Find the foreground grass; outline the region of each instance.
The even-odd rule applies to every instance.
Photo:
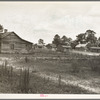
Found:
[[[59,84],[52,81],[48,79],[42,78],[38,76],[32,75],[32,77],[34,80],[31,79],[30,82],[31,83],[30,86],[34,88],[32,88],[33,92],[33,93],[37,93],[42,94],[40,93],[49,94],[90,94],[94,92],[90,92],[78,87],[79,86],[73,86],[69,84],[70,85],[66,85],[62,83],[60,86]]]
[[[73,62],[73,60],[64,60],[58,59],[60,60],[44,59],[34,59],[34,55],[14,55],[12,56],[10,55],[12,59],[12,60],[7,63],[11,64],[17,68],[29,67],[31,70],[32,71],[33,69],[33,72],[30,72],[30,80],[29,89],[28,93],[41,94],[41,93],[46,94],[46,93],[51,94],[86,94],[91,93],[92,95],[92,92],[88,92],[88,91],[78,87],[79,86],[67,85],[63,84],[60,86],[56,83],[48,79],[45,79],[40,77],[35,74],[34,73],[34,67],[38,75],[38,72],[42,72],[48,74],[53,74],[51,75],[57,74],[57,75],[61,74],[62,76],[62,77],[66,78],[67,76],[67,80],[74,80],[76,81],[85,79],[86,80],[91,80],[91,84],[93,82],[93,78],[95,78],[95,77],[99,79],[99,78],[98,74],[92,71],[88,64],[88,61],[81,60],[77,60]],[[0,92],[3,93],[25,93],[21,91],[19,84],[19,77],[17,69],[14,69],[14,73],[15,75],[13,76],[12,83],[10,82],[6,75],[3,79],[1,76],[0,87],[1,87]],[[70,57],[71,59],[74,55],[74,58],[79,58],[83,57],[87,58],[87,56],[77,55],[72,54]],[[5,57],[9,59],[9,55],[2,55],[3,57],[1,58]],[[26,63],[24,58],[27,56],[28,58],[28,62]],[[61,55],[63,54],[59,54],[59,57],[63,56]],[[75,69],[79,69],[80,70],[75,70]],[[85,82],[84,80],[84,84],[85,86]],[[95,86],[95,82],[94,80],[94,84]],[[56,57],[58,57],[57,54]],[[84,63],[85,61],[86,63],[86,64]],[[97,83],[99,83],[98,80]],[[75,72],[72,71],[74,70]],[[74,69],[73,67],[74,65]],[[71,74],[71,78],[70,76]],[[43,57],[43,54],[42,55]],[[69,56],[68,57],[69,59]],[[89,56],[88,57],[89,59]]]
[[[30,76],[29,86],[29,90],[28,93],[35,94],[86,94],[91,93],[93,92],[89,92],[80,88],[75,86],[62,84],[59,86],[60,85],[48,79],[45,79],[38,76],[33,73],[31,73]],[[19,85],[19,76],[16,74],[15,74],[12,79],[12,80],[11,82],[7,76],[0,78],[1,78],[0,83],[0,93],[24,93],[26,92],[22,92]]]

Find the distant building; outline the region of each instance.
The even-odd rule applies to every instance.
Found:
[[[57,49],[56,45],[55,44],[51,44],[52,49],[51,47],[52,52],[53,51],[56,51]]]
[[[85,51],[87,50],[87,43],[85,44],[78,44],[75,48],[76,50],[80,50]]]
[[[44,48],[46,46],[43,44],[37,44],[37,48]]]
[[[0,53],[26,53],[27,52],[28,53],[32,48],[32,44],[34,44],[30,42],[25,40],[20,37],[14,32],[7,32],[7,30],[5,30],[4,33],[0,33]]]
[[[71,46],[63,45],[62,44],[63,51],[66,52],[71,50]]]
[[[37,43],[39,44],[34,44],[34,49],[44,49],[45,47],[45,45],[43,44],[41,44]]]
[[[66,52],[70,50],[71,50],[71,46],[65,45],[58,45],[57,50],[58,51],[62,52]]]
[[[46,47],[48,49],[52,49],[52,48],[51,44],[47,44]]]
[[[56,51],[57,49],[56,45],[51,43],[49,44],[48,45],[47,43],[46,48],[52,51]]]
[[[93,52],[95,52],[100,53],[100,47],[90,47],[90,51]]]

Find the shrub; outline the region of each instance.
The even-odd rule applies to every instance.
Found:
[[[29,89],[29,78],[30,80],[29,73],[29,68],[27,71],[26,68],[23,72],[21,69],[20,73],[20,77],[19,82],[20,88],[22,93],[28,93]]]
[[[80,71],[80,67],[81,67],[79,62],[77,61],[79,60],[73,60],[72,63],[72,72],[75,73],[79,73]]]
[[[96,58],[94,59],[90,59],[88,60],[88,64],[92,71],[99,72],[100,72],[100,58]]]

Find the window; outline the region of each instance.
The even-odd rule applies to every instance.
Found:
[[[11,44],[10,47],[13,51],[14,49],[14,44]]]

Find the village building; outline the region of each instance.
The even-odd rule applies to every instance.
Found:
[[[100,53],[100,47],[90,47],[90,51],[93,52]]]
[[[45,48],[45,45],[41,43],[40,45],[38,42],[37,47],[38,48]]]
[[[56,51],[57,49],[56,45],[54,44],[50,44],[46,45],[46,48],[52,51]]]
[[[0,53],[27,53],[25,52],[29,53],[32,48],[32,44],[34,44],[30,42],[25,40],[20,37],[14,32],[7,32],[7,30],[5,30],[5,31],[0,33]]]
[[[79,44],[74,48],[77,50],[86,51],[87,49],[87,43],[85,44]]]
[[[56,51],[57,49],[56,45],[55,44],[51,44],[51,49],[52,51]]]
[[[63,52],[71,51],[70,50],[72,49],[71,46],[63,45],[62,44]]]
[[[58,51],[62,52],[66,52],[70,50],[71,50],[71,46],[67,45],[58,45],[57,50]]]
[[[38,44],[34,44],[34,49],[42,49],[46,48],[44,44],[40,44],[36,43]]]

